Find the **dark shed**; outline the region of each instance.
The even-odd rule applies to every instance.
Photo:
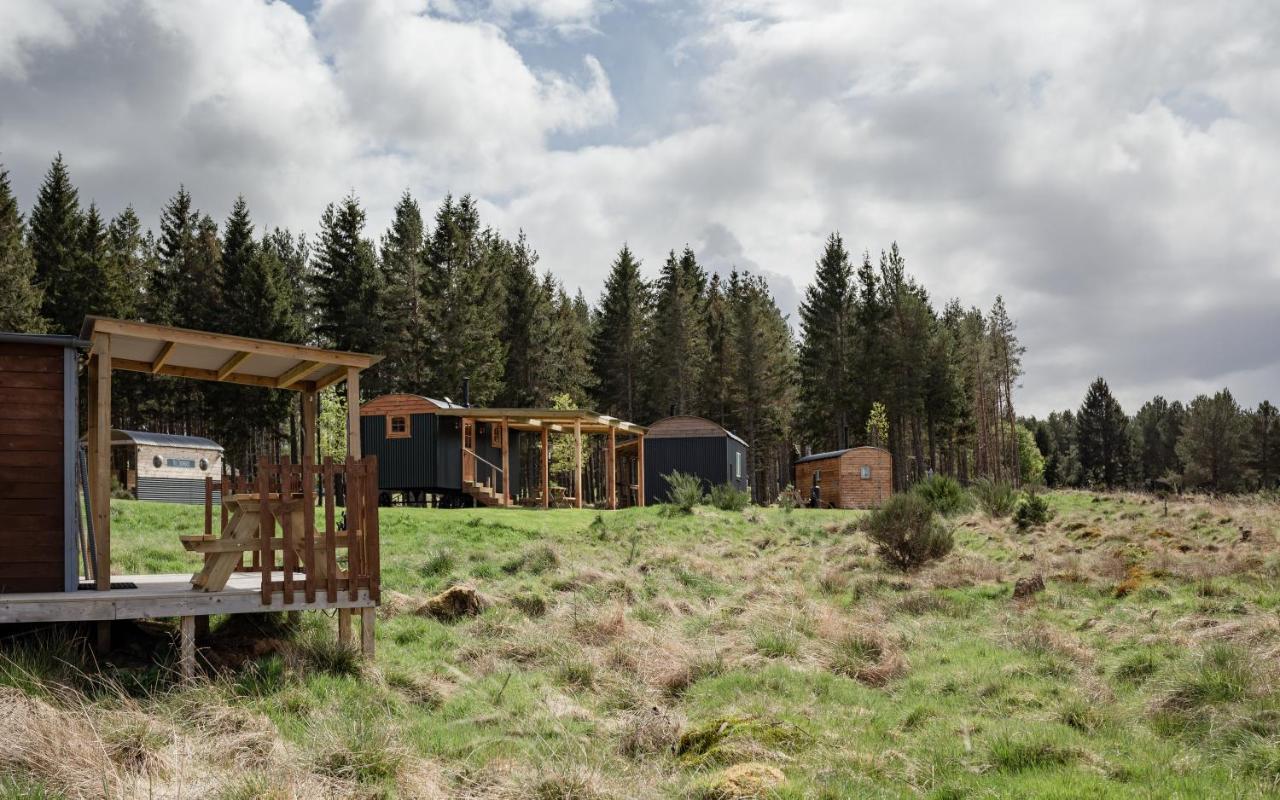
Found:
[[[361,440],[363,455],[376,455],[378,459],[379,488],[382,493],[399,492],[414,495],[414,502],[422,502],[425,494],[456,494],[461,492],[461,424],[457,417],[440,417],[435,412],[443,408],[460,408],[453,403],[410,394],[388,394],[373,399],[361,406]]]
[[[714,485],[729,483],[744,491],[750,486],[746,462],[747,446],[743,440],[718,424],[704,418],[680,414],[654,422],[646,433],[645,476],[646,503],[665,502],[669,490],[664,476],[674,471],[695,475],[701,478],[707,490]]]
[[[0,529],[0,592],[75,591],[77,587],[75,462],[78,439],[77,376],[78,365],[77,350],[84,344],[73,337],[0,333],[0,514],[5,520]]]

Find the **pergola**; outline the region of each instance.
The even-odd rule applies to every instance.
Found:
[[[608,436],[606,468],[609,507],[616,510],[618,503],[616,484],[617,457],[620,450],[636,447],[638,491],[638,504],[644,506],[644,437],[646,429],[642,426],[589,410],[569,409],[491,408],[441,408],[434,414],[461,418],[464,426],[464,443],[466,439],[465,427],[480,422],[500,425],[502,429],[502,463],[499,468],[504,476],[509,475],[509,450],[506,430],[536,431],[541,434],[541,467],[542,505],[549,508],[549,437],[551,433],[572,434],[574,438],[575,468],[574,494],[576,507],[583,508],[582,473],[582,435],[600,434]],[[503,491],[509,503],[512,494],[510,482],[504,479]],[[620,433],[626,438],[621,442],[617,441]]]
[[[87,421],[89,495],[95,551],[95,588],[103,592],[111,589],[110,449],[111,445],[112,373],[118,370],[301,392],[303,433],[302,462],[314,466],[317,456],[316,412],[318,391],[345,380],[348,403],[348,457],[361,458],[359,414],[359,378],[361,371],[380,361],[382,356],[349,352],[109,318],[90,316],[84,322],[80,337],[89,342]],[[263,574],[264,592],[270,575]]]

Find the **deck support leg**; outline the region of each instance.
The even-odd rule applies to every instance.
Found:
[[[346,647],[351,645],[352,631],[351,609],[347,608],[338,608],[338,642],[340,646]]]
[[[111,650],[111,630],[112,624],[110,620],[100,621],[96,623],[96,635],[95,650],[98,655],[105,655]]]
[[[191,681],[195,678],[196,664],[196,649],[195,645],[196,627],[196,616],[181,616],[180,621],[180,653],[179,662],[181,678],[185,682]]]
[[[361,626],[361,648],[363,655],[371,660],[375,654],[375,631],[376,609],[372,607],[360,608]]]

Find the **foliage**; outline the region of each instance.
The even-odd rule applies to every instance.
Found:
[[[1105,380],[1098,376],[1090,386],[1083,403],[1076,417],[1076,441],[1082,479],[1086,485],[1098,485],[1113,488],[1124,483],[1128,460],[1129,441],[1127,431],[1128,420],[1118,402],[1113,396]]]
[[[704,502],[703,486],[700,478],[695,475],[674,471],[663,476],[668,486],[667,500],[669,504],[677,510],[686,513],[691,513],[694,507]]]
[[[44,321],[40,314],[42,295],[35,282],[35,266],[24,236],[24,224],[16,199],[12,194],[7,170],[0,164],[0,330],[38,333],[44,329]]]
[[[994,518],[1001,518],[1008,517],[1014,511],[1017,500],[1017,493],[1010,483],[983,478],[973,483],[972,492],[982,511],[988,516]]]
[[[1044,475],[1045,459],[1038,446],[1033,431],[1024,425],[1019,425],[1017,429],[1018,437],[1018,460],[1020,472],[1020,481],[1025,484],[1039,484],[1044,482]]]
[[[1018,530],[1026,530],[1047,524],[1053,515],[1047,499],[1044,493],[1033,484],[1026,487],[1014,513],[1014,520]]]
[[[640,273],[640,262],[624,244],[610,268],[598,309],[598,321],[591,342],[591,362],[597,384],[597,396],[602,411],[634,420],[641,407],[641,383],[643,375],[643,355],[647,338],[650,299],[649,288]]]
[[[792,484],[787,484],[779,494],[776,501],[778,506],[785,512],[793,512],[802,502],[795,488]]]
[[[727,511],[740,511],[746,508],[751,502],[751,496],[749,492],[739,489],[731,483],[723,483],[712,486],[708,498],[709,503],[716,508]]]
[[[654,307],[648,351],[650,358],[647,367],[650,414],[656,417],[669,413],[684,414],[700,410],[701,399],[696,396],[700,380],[710,356],[705,312],[703,302],[707,286],[707,276],[691,249],[686,246],[678,258],[672,250],[663,266],[654,289]]]
[[[877,447],[884,447],[888,444],[889,432],[889,425],[887,413],[883,404],[878,401],[873,403],[866,425],[866,440],[869,445]]]
[[[924,499],[936,513],[942,516],[949,516],[970,510],[973,506],[973,497],[953,478],[943,475],[935,475],[913,485],[912,491]]]
[[[849,254],[839,233],[833,232],[828,237],[815,267],[814,283],[808,287],[799,310],[801,341],[798,355],[799,377],[799,417],[807,441],[820,450],[834,449],[845,444],[849,425],[854,422],[855,411],[852,372],[856,332],[853,317],[855,310],[855,292]]]
[[[864,525],[869,539],[875,544],[878,554],[887,564],[905,571],[914,569],[948,554],[953,546],[953,534],[935,516],[933,509],[923,497],[913,493],[895,494],[866,518]]]
[[[1242,485],[1246,463],[1246,446],[1249,424],[1229,390],[1223,389],[1212,396],[1200,395],[1188,406],[1182,435],[1177,444],[1177,452],[1184,465],[1184,480],[1188,486],[1220,491],[1233,491]]]

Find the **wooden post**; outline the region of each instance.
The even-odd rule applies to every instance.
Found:
[[[609,506],[611,510],[617,510],[616,475],[616,429],[612,425],[609,429],[608,448],[608,459],[606,465],[606,476]]]
[[[351,624],[351,609],[347,608],[338,608],[338,641],[340,646],[345,647],[350,646],[352,633]]]
[[[541,474],[542,496],[542,505],[544,509],[549,508],[550,495],[549,474],[549,431],[544,422],[541,429]]]
[[[112,399],[111,394],[111,340],[109,334],[102,334],[95,337],[94,347],[97,368],[92,377],[95,390],[93,398],[94,404],[88,412],[94,421],[95,457],[90,467],[94,481],[91,490],[93,501],[94,529],[96,544],[96,589],[101,590],[110,590],[110,465],[111,420]]]
[[[302,407],[303,440],[302,445],[303,464],[315,464],[318,440],[318,432],[316,428],[317,406],[317,394],[313,392],[304,392],[301,397]]]
[[[513,498],[513,494],[511,490],[509,448],[509,418],[504,417],[502,421],[501,441],[502,457],[502,467],[503,495],[505,499],[505,505],[510,505]]]
[[[348,455],[357,459],[362,457],[360,426],[360,415],[359,370],[350,366],[347,371],[346,384],[348,408]]]
[[[195,616],[181,616],[180,621],[180,655],[179,660],[181,679],[188,682],[194,680],[196,669],[196,656],[195,639],[196,631]]]
[[[644,434],[639,434],[637,441],[637,503],[638,507],[644,507],[646,503],[645,496],[645,459]]]
[[[375,608],[371,607],[360,608],[361,626],[361,650],[365,657],[372,659],[375,654]]]
[[[576,500],[575,503],[577,508],[583,508],[582,474],[582,455],[581,424],[581,420],[575,420],[574,425],[575,449],[575,483],[574,487]]]

